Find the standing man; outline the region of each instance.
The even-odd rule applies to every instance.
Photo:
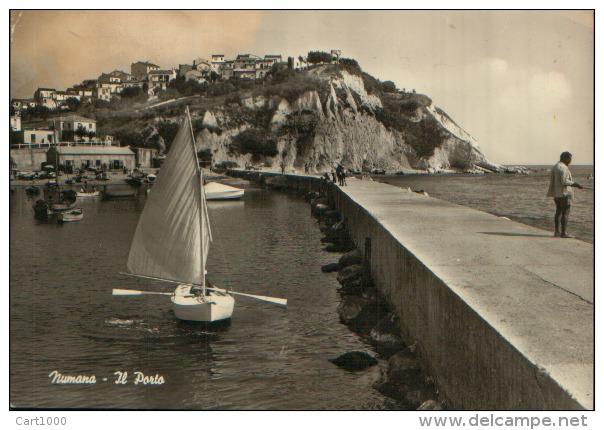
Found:
[[[549,189],[547,193],[547,197],[553,197],[556,206],[555,221],[555,232],[554,236],[565,238],[574,238],[574,236],[567,234],[567,227],[570,210],[574,193],[572,187],[583,189],[582,185],[573,181],[570,171],[568,167],[572,160],[572,155],[568,152],[563,152],[560,157],[560,161],[552,167],[551,172]]]

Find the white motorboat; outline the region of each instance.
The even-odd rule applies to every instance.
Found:
[[[129,271],[128,275],[178,284],[173,293],[114,289],[113,295],[155,295],[170,296],[174,313],[178,319],[189,321],[212,322],[231,318],[234,307],[234,295],[245,296],[286,306],[285,299],[239,293],[216,288],[206,282],[206,263],[211,237],[207,205],[203,184],[203,174],[198,164],[196,148],[188,108],[187,113],[172,144],[168,155],[148,197],[137,227],[131,247],[127,265]]]
[[[85,198],[83,199],[91,198],[95,198],[99,197],[100,193],[101,192],[97,190],[95,191],[89,191],[91,192],[81,191],[77,192],[77,198],[80,199]]]
[[[78,208],[71,210],[62,212],[57,214],[58,222],[61,223],[79,221],[83,219],[83,214],[84,212],[82,208]]]
[[[213,200],[234,200],[241,199],[244,194],[244,190],[223,184],[215,182],[208,182],[204,187],[205,194],[208,201]]]

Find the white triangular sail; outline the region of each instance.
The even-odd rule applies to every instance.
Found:
[[[130,273],[205,285],[205,267],[211,236],[206,204],[203,192],[202,179],[193,138],[189,115],[187,115],[181,125],[159,174],[153,185],[153,191],[148,198],[138,224],[131,247],[127,266]]]

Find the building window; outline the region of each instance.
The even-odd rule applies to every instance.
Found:
[[[31,134],[31,138],[30,141],[31,143],[35,143],[36,141],[36,136],[35,134]]]

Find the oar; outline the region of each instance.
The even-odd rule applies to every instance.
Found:
[[[276,297],[254,295],[242,293],[239,293],[211,287],[205,287],[209,290],[231,294],[234,294],[265,301],[285,306],[287,305],[287,299],[275,298]],[[136,277],[178,284],[184,284],[183,282],[179,281],[161,278],[129,273],[123,272],[118,272],[123,275]],[[169,293],[154,293],[157,294],[171,294]],[[123,294],[126,295],[137,295],[135,294]],[[122,290],[125,291],[135,291],[133,290]]]
[[[137,295],[155,295],[170,296],[174,296],[174,293],[162,292],[154,292],[135,290],[117,289],[113,289],[112,295],[117,296],[124,296],[128,295],[132,296]],[[194,295],[178,295],[181,296],[191,297]]]
[[[254,295],[229,291],[222,289],[214,288],[210,287],[206,287],[207,290],[219,292],[247,297],[264,301],[269,302],[280,305],[287,306],[287,299],[278,298],[274,297],[266,296]]]

